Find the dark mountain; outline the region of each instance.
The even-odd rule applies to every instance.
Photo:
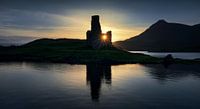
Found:
[[[116,46],[129,50],[137,50],[154,51],[158,51],[162,52],[167,51],[178,51],[180,52],[187,51],[191,52],[196,51],[200,52],[200,24],[195,25],[191,26],[182,24],[174,23],[169,23],[164,20],[160,20],[151,26],[149,28],[139,35],[123,41],[119,41],[114,43]]]

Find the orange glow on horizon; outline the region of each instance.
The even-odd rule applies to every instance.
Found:
[[[46,26],[42,26],[35,27],[32,29],[14,28],[6,29],[2,29],[1,28],[0,33],[6,36],[27,36],[41,38],[63,38],[82,39],[86,39],[86,34],[85,36],[86,31],[90,29],[91,25],[90,24],[90,19],[91,15],[95,15],[96,14],[100,15],[100,20],[102,32],[105,33],[109,30],[110,31],[112,31],[112,42],[128,39],[128,38],[133,37],[143,32],[146,29],[143,27],[131,26],[125,22],[127,18],[125,14],[121,13],[111,10],[102,11],[102,10],[98,11],[92,10],[82,10],[76,9],[78,10],[73,10],[67,14],[65,15],[52,14],[42,13],[38,13],[55,19],[54,22],[55,20],[56,25]],[[102,36],[101,40],[104,41],[108,40],[108,36]],[[112,13],[112,15],[109,14]]]

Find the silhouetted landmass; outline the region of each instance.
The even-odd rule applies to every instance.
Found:
[[[149,28],[139,35],[126,40],[122,41],[115,42],[115,45],[122,48],[129,50],[133,50],[150,51],[155,51],[164,52],[168,51],[175,52],[175,51],[182,52],[200,52],[200,42],[199,44],[200,38],[200,24],[191,26],[182,24],[174,23],[169,23],[163,20],[160,20],[154,24]]]
[[[1,52],[0,53],[0,61],[24,61],[45,62],[62,62],[74,64],[79,64],[94,63],[92,62],[99,63],[119,64],[124,63],[160,63],[161,59],[142,54],[133,54],[116,48],[112,46],[110,47],[104,47],[100,49],[92,49],[94,48],[88,46],[86,40],[72,39],[39,39],[26,44],[21,46],[4,47],[0,47]]]

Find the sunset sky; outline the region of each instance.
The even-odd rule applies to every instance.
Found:
[[[191,25],[200,23],[200,1],[196,0],[131,0],[0,0],[0,37],[6,36],[8,37],[12,36],[17,37],[17,36],[34,37],[42,38],[46,37],[51,38],[78,38],[85,39],[85,33],[90,27],[90,16],[96,14],[100,15],[101,24],[103,32],[110,30],[112,30],[113,34],[113,41],[122,40],[132,37],[142,32],[152,24],[160,19],[164,19],[169,22],[176,22]]]

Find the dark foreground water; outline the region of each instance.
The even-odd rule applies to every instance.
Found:
[[[200,109],[200,65],[172,65],[167,67],[167,68],[161,65],[145,65],[135,64],[111,66],[109,65],[78,65],[34,63],[0,63],[0,109],[72,109],[80,108],[83,109],[109,109],[158,109]]]

